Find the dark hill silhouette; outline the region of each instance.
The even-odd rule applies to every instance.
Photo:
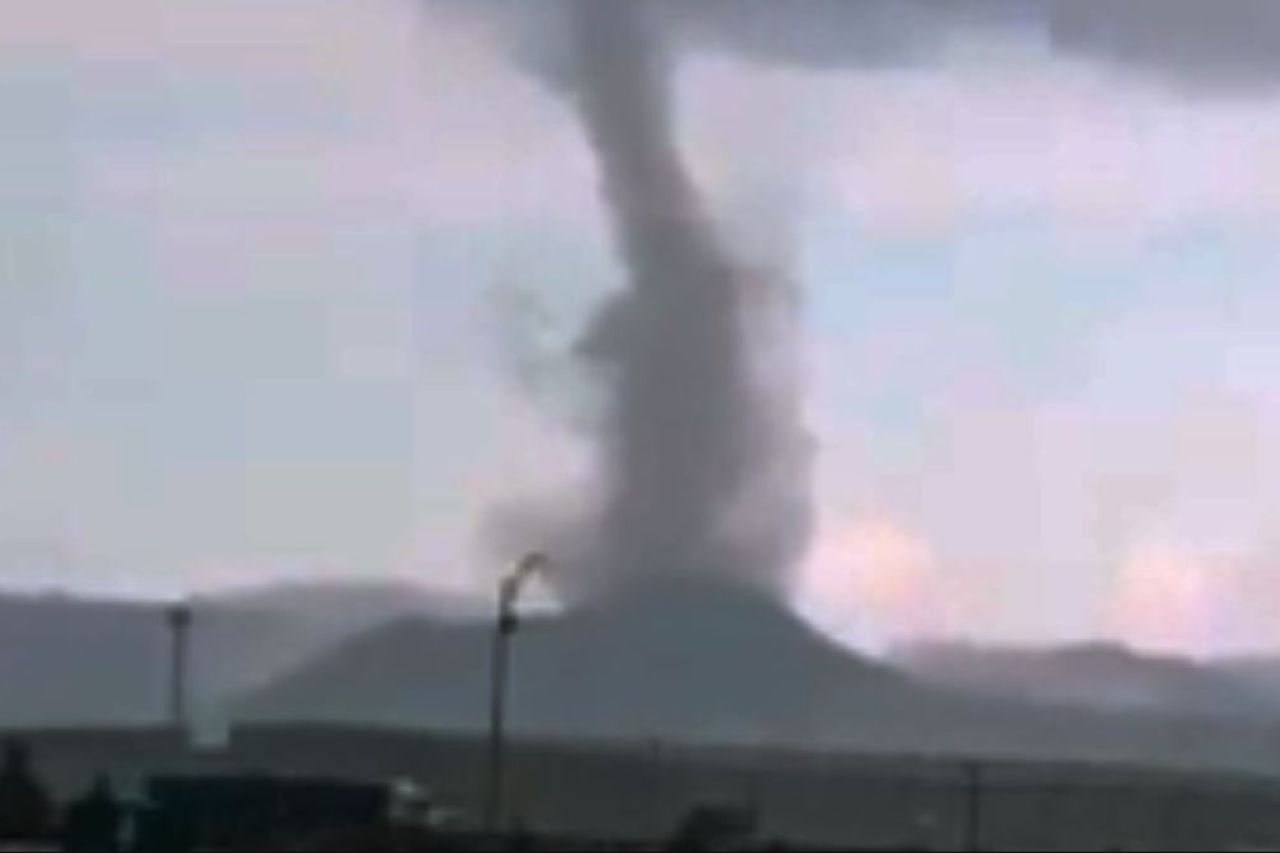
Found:
[[[1280,706],[1280,657],[1272,655],[1249,655],[1221,659],[1213,663],[1214,669],[1245,684],[1255,693],[1264,697],[1277,706]]]
[[[560,617],[525,620],[516,639],[511,683],[513,708],[521,726],[534,731],[599,734],[637,733],[667,738],[693,732],[713,732],[722,737],[794,738],[810,729],[813,710],[832,707],[831,685],[858,685],[866,695],[916,704],[918,689],[889,668],[852,656],[817,634],[768,597],[747,587],[697,579],[644,579]],[[451,626],[414,618],[398,622],[358,638],[247,698],[240,708],[245,715],[288,718],[301,710],[318,719],[360,719],[392,723],[429,721],[433,725],[470,727],[483,716],[488,688],[489,624]]]
[[[649,580],[558,617],[529,620],[515,640],[511,717],[513,730],[562,736],[614,736],[691,741],[780,741],[792,746],[837,746],[876,751],[1118,761],[1275,770],[1273,726],[1244,719],[1181,719],[1046,708],[999,697],[969,695],[930,684],[835,647],[765,594],[703,580]],[[475,730],[484,723],[488,684],[489,625],[433,615],[453,605],[412,589],[358,590],[351,600],[339,586],[319,589],[282,587],[197,602],[192,665],[199,709],[231,699],[240,718],[349,722]],[[164,715],[167,637],[158,605],[51,597],[0,596],[0,726],[152,723]]]
[[[112,600],[52,594],[38,595],[0,594],[0,721],[0,726],[152,723],[164,714],[169,640],[160,603]],[[440,613],[460,610],[460,604],[404,585],[384,583],[284,584],[195,600],[192,644],[192,692],[203,709],[258,685],[344,638],[411,613]]]
[[[1028,649],[937,643],[905,647],[891,657],[898,666],[928,682],[984,695],[1017,699],[1048,705],[1065,705],[1115,711],[1134,711],[1163,714],[1238,717],[1264,717],[1276,714],[1276,707],[1271,698],[1234,674],[1178,657],[1140,653],[1113,643],[1090,643],[1042,649]]]
[[[972,695],[928,685],[831,644],[765,594],[702,579],[643,580],[564,615],[525,623],[514,643],[509,724],[517,734],[563,737],[608,737],[686,741],[775,743],[901,753],[937,753],[1201,766],[1271,767],[1259,744],[1271,743],[1269,725],[1203,716],[1180,718],[1048,707],[1008,699]],[[333,722],[474,730],[483,726],[488,692],[489,625],[448,625],[417,619],[403,620],[352,639],[237,702],[236,716],[251,720]]]
[[[195,603],[199,622],[193,648],[193,662],[205,698],[219,702],[240,694],[297,665],[322,650],[358,633],[414,615],[428,615],[441,622],[478,617],[482,610],[476,601],[395,581],[334,581],[326,582],[286,582],[245,589],[206,598]]]
[[[38,724],[63,725],[92,721],[119,723],[151,721],[162,711],[166,631],[156,609],[132,603],[92,601],[53,596],[12,596],[0,598],[0,683],[5,684],[0,700],[0,722],[6,725]]]

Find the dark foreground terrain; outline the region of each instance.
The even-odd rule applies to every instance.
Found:
[[[695,806],[721,807],[752,815],[751,844],[784,843],[801,848],[943,849],[1280,849],[1280,777],[1142,771],[1103,766],[995,763],[920,758],[806,754],[769,749],[691,747],[658,743],[520,741],[511,745],[507,796],[510,824],[568,842],[658,848]],[[480,812],[484,789],[484,740],[470,736],[337,726],[261,725],[237,728],[222,748],[192,749],[172,733],[157,729],[37,730],[15,733],[30,745],[36,772],[61,802],[85,789],[95,774],[106,771],[125,798],[140,798],[145,780],[156,775],[275,774],[379,782],[412,778],[454,816],[453,832],[465,830]]]

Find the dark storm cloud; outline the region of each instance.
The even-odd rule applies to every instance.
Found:
[[[1045,4],[1051,44],[1062,54],[1083,56],[1152,73],[1176,84],[1212,90],[1270,88],[1280,81],[1280,4],[1267,0],[1124,0],[1056,0]]]
[[[763,62],[818,68],[927,66],[951,37],[979,34],[1030,41],[1060,56],[1090,59],[1136,71],[1192,91],[1266,90],[1280,81],[1280,4],[1270,0],[784,0],[635,0],[660,21],[669,36],[688,48],[724,50]],[[486,15],[502,26],[521,61],[551,76],[562,72],[571,53],[565,34],[562,0],[427,0],[429,6],[461,14]]]

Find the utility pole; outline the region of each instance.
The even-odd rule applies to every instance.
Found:
[[[484,826],[489,833],[501,832],[503,824],[503,798],[505,783],[505,711],[509,661],[510,640],[519,625],[516,606],[522,585],[532,573],[544,567],[547,561],[545,555],[535,551],[520,559],[508,575],[500,581],[497,616],[492,640],[490,670],[491,677],[488,754],[488,787],[485,805]]]
[[[170,721],[174,728],[180,732],[187,724],[186,707],[188,640],[189,630],[192,619],[192,611],[189,603],[182,601],[173,604],[167,609],[166,614],[171,636],[171,667],[169,689],[169,711]]]

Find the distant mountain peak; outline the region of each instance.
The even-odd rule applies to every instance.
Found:
[[[918,677],[941,685],[984,695],[1016,698],[1047,704],[1063,704],[1109,710],[1139,710],[1165,713],[1222,716],[1254,716],[1275,714],[1276,708],[1249,684],[1227,672],[1185,658],[1137,651],[1119,643],[1098,641],[1043,648],[989,647],[972,644],[926,643],[899,650],[892,660]]]

